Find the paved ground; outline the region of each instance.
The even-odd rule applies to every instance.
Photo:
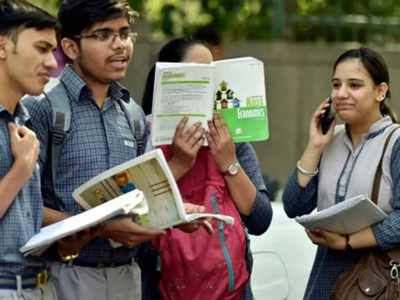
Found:
[[[253,291],[257,300],[280,300],[284,299],[293,300],[297,300],[302,299],[309,273],[311,269],[313,259],[315,254],[316,248],[308,239],[303,228],[293,220],[288,218],[284,212],[281,201],[277,201],[272,203],[274,214],[271,226],[266,233],[259,237],[251,236],[251,246],[254,256],[254,266],[252,280]]]

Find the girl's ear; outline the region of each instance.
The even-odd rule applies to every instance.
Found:
[[[381,82],[377,87],[377,95],[376,100],[379,102],[383,102],[381,101],[385,100],[387,92],[388,92],[389,88],[388,84],[385,82]]]
[[[77,42],[74,40],[67,38],[63,38],[61,41],[61,46],[64,53],[69,59],[73,61],[74,60],[79,57],[80,53],[80,48]]]

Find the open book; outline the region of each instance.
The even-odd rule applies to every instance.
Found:
[[[341,234],[350,234],[361,230],[384,219],[386,217],[386,213],[379,207],[375,204],[365,195],[360,195],[346,200],[328,208],[315,213],[313,213],[296,218],[296,221],[310,230],[318,228]]]
[[[229,224],[233,224],[233,217],[216,214],[203,213],[187,214],[185,211],[182,199],[176,183],[162,152],[160,149],[156,149],[129,161],[114,167],[94,177],[79,187],[73,192],[73,196],[76,200],[83,208],[88,209],[115,198],[133,190],[138,189],[144,193],[143,201],[138,204],[145,209],[145,213],[138,214],[135,220],[136,223],[162,229],[183,223],[190,222],[199,218],[215,218]]]
[[[25,255],[34,254],[39,255],[53,243],[58,240],[68,236],[72,234],[94,226],[103,222],[114,218],[120,216],[131,214],[141,214],[146,212],[146,208],[140,205],[145,200],[142,192],[138,190],[134,190],[130,192],[101,205],[95,208],[76,215],[42,228],[39,233],[33,236],[20,250]]]
[[[128,215],[132,217],[136,223],[146,226],[162,229],[193,221],[200,218],[213,218],[228,224],[233,224],[233,217],[221,214],[201,213],[187,214],[177,185],[161,150],[157,149],[136,158],[114,167],[94,177],[76,189],[73,193],[74,198],[86,211],[61,221],[45,227],[28,241],[20,250],[25,254],[39,254],[57,240],[119,216]],[[113,246],[119,246],[114,242]]]
[[[222,60],[207,64],[185,63],[168,63],[160,62],[156,64],[153,100],[152,144],[155,146],[165,144],[171,144],[176,126],[183,116],[189,116],[188,126],[200,121],[203,127],[207,128],[207,121],[212,118],[213,111],[219,112],[223,116],[234,142],[242,142],[266,140],[269,136],[265,86],[264,69],[263,62],[251,57],[243,57],[234,59]]]

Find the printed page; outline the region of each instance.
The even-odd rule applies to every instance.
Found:
[[[59,222],[43,227],[38,234],[35,235],[19,250],[26,254],[39,254],[49,246],[56,241],[72,234],[94,226],[117,216],[140,212],[141,208],[139,204],[144,201],[143,193],[138,190],[134,190],[99,206],[63,220]],[[135,207],[139,207],[139,211],[135,211]]]
[[[108,201],[132,190],[138,189],[144,193],[145,199],[144,203],[148,208],[148,212],[136,215],[135,222],[157,228],[167,228],[185,221],[185,213],[182,200],[175,181],[166,161],[160,149],[156,149],[113,168],[93,178],[74,191],[73,195],[76,200],[83,208],[87,209]]]
[[[232,59],[216,61],[214,96],[214,110],[222,115],[229,128],[229,131],[235,142],[241,142],[260,141],[268,139],[269,135],[269,131],[265,85],[264,68],[263,62],[252,57],[244,57]]]
[[[215,67],[210,64],[178,63],[156,63],[154,91],[152,117],[153,115],[152,130],[152,143],[154,146],[166,144],[171,144],[176,126],[181,119],[185,116],[189,117],[188,127],[196,122],[200,121],[205,129],[207,126],[207,120],[212,117],[214,74]]]
[[[320,211],[296,218],[296,221],[310,230],[319,228],[334,232],[341,234],[350,234],[356,232],[382,220],[386,217],[386,213],[369,199],[366,195],[361,195],[345,200],[335,205]]]

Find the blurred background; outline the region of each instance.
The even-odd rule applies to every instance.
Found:
[[[135,48],[135,55],[128,75],[123,83],[128,87],[137,102],[141,102],[146,76],[153,63],[159,49],[165,41],[174,37],[197,34],[202,38],[208,38],[209,44],[214,48],[216,59],[243,56],[253,56],[265,62],[267,97],[270,125],[270,139],[265,142],[254,143],[264,173],[270,186],[274,191],[285,183],[288,175],[293,169],[302,152],[308,137],[308,126],[311,115],[317,105],[330,94],[331,67],[337,56],[345,50],[363,45],[371,47],[382,54],[389,66],[392,92],[391,106],[397,112],[400,107],[399,99],[400,63],[400,0],[370,0],[358,1],[336,0],[147,0],[130,0],[131,6],[141,14],[135,25],[140,37]],[[55,14],[61,0],[29,0]]]

